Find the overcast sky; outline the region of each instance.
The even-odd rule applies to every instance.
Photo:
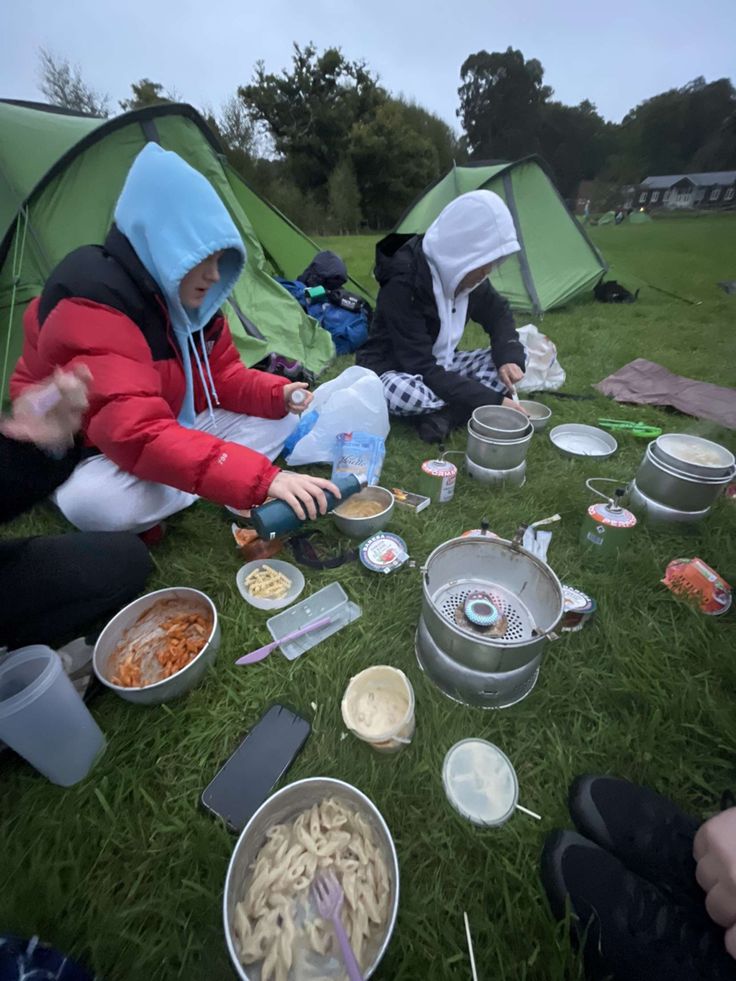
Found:
[[[183,101],[216,108],[252,75],[254,63],[261,58],[270,72],[289,66],[293,41],[340,47],[350,59],[364,58],[389,91],[411,98],[459,129],[456,112],[460,66],[470,53],[516,48],[543,63],[546,83],[554,88],[556,98],[571,105],[589,97],[605,118],[616,121],[641,100],[703,74],[708,81],[736,75],[735,0],[618,0],[613,4],[584,0],[471,0],[441,2],[434,0],[258,0],[134,0],[113,4],[98,0],[0,0],[0,97],[39,100],[37,51],[41,45],[79,65],[88,84],[117,101],[130,95],[130,83],[146,76],[176,90]]]

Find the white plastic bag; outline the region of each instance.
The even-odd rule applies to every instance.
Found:
[[[390,430],[388,411],[380,378],[373,371],[353,364],[336,378],[320,386],[315,390],[312,404],[302,418],[308,426],[315,413],[318,417],[312,428],[296,442],[285,460],[290,467],[313,463],[333,461],[336,437],[341,433],[358,431],[379,436],[385,440]]]
[[[524,378],[516,385],[517,391],[530,391],[557,390],[565,383],[566,374],[557,357],[557,349],[554,343],[533,325],[529,324],[518,329],[518,334],[525,348],[527,357],[527,363]]]

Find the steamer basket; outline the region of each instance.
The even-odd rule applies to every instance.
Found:
[[[439,650],[459,665],[481,673],[502,673],[516,670],[530,663],[540,655],[550,634],[561,621],[564,605],[561,583],[548,565],[518,545],[501,539],[459,538],[444,543],[431,553],[423,570],[423,597],[422,620],[430,637]],[[503,616],[500,633],[481,632],[457,621],[458,612],[470,594],[476,592],[487,593]]]

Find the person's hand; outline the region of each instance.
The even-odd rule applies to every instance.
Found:
[[[503,406],[514,409],[528,416],[527,410],[519,403],[508,397],[504,397],[502,403]]]
[[[516,384],[524,378],[524,372],[516,363],[506,363],[498,368],[498,374],[500,379],[507,389],[513,390]]]
[[[30,442],[45,450],[59,451],[71,445],[74,435],[80,428],[83,414],[88,407],[87,395],[92,376],[88,368],[81,364],[68,371],[57,368],[52,378],[41,384],[27,388],[14,402],[12,408],[12,417],[0,421],[0,431],[7,437],[24,442]]]
[[[301,382],[288,383],[283,387],[284,399],[287,411],[297,414],[303,413],[309,406],[313,399],[313,394],[309,392],[307,383]],[[297,404],[293,402],[293,396],[296,391],[303,391],[305,396],[304,400]]]
[[[330,480],[313,476],[285,471],[280,471],[270,485],[267,492],[269,496],[283,500],[290,506],[300,520],[304,520],[307,516],[311,519],[315,519],[318,513],[324,515],[327,511],[327,502],[324,492],[329,491],[338,498],[342,497],[339,490]]]
[[[694,838],[693,855],[697,864],[696,879],[706,894],[705,904],[707,912],[714,921],[726,930],[724,941],[729,954],[736,959],[736,807],[731,807],[702,824]]]

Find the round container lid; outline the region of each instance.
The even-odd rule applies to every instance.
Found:
[[[568,585],[562,583],[563,603],[565,612],[572,612],[582,614],[592,612],[596,609],[596,601],[582,591]]]
[[[480,738],[469,738],[456,743],[445,756],[442,773],[443,784],[449,803],[464,817],[477,825],[493,827],[505,823],[514,811],[518,798],[518,781],[515,770],[507,756],[494,744]]]
[[[388,532],[379,532],[364,541],[360,546],[359,557],[363,565],[371,571],[387,573],[399,568],[408,558],[408,553],[405,541],[398,535]]]

